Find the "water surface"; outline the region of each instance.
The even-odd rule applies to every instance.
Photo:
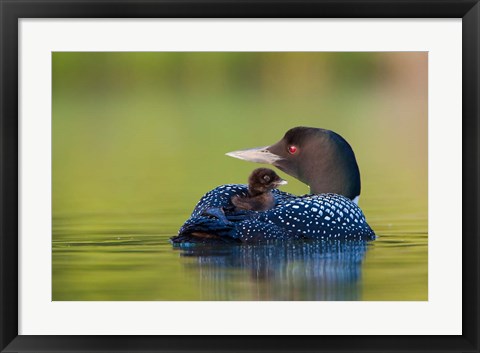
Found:
[[[315,241],[273,244],[250,245],[198,245],[190,247],[175,248],[167,241],[176,231],[177,222],[187,217],[180,210],[161,213],[147,214],[82,214],[55,218],[53,249],[53,300],[427,300],[427,249],[426,219],[422,214],[405,213],[382,223],[382,213],[368,219],[377,233],[378,239],[370,242],[356,241]]]

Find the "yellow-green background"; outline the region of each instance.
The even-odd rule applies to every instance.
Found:
[[[53,116],[52,120],[53,300],[162,300],[257,299],[248,288],[267,284],[231,282],[235,298],[217,298],[189,259],[181,258],[167,242],[185,220],[202,194],[220,184],[245,182],[251,170],[260,166],[226,157],[224,153],[238,149],[267,145],[280,139],[289,128],[300,125],[327,128],[340,133],[353,147],[361,170],[362,186],[360,205],[379,238],[369,246],[362,268],[361,300],[427,300],[427,53],[125,53],[53,52],[52,57]],[[307,186],[280,172],[290,183],[281,190],[299,194],[308,193]]]

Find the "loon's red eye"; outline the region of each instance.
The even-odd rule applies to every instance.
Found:
[[[289,153],[291,154],[295,154],[297,150],[297,147],[292,145],[293,146],[289,146],[288,149]]]

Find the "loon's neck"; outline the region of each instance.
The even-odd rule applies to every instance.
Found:
[[[311,170],[305,175],[301,175],[299,179],[309,185],[312,194],[333,193],[342,195],[353,200],[360,195],[360,177],[357,165],[349,163],[343,163],[338,160],[332,160],[331,163],[326,163],[316,166],[316,170]]]
[[[340,192],[328,191],[321,191],[324,190],[334,190],[332,189],[328,189],[318,188],[314,188],[310,186],[310,194],[316,195],[314,194],[333,193],[338,194],[346,196],[345,193]],[[349,197],[357,206],[358,204],[360,195],[356,195],[353,197]]]
[[[310,192],[313,194],[317,194],[330,193],[339,194],[347,197],[353,200],[355,197],[359,196],[360,192],[359,188],[356,184],[357,180],[350,180],[349,176],[343,173],[338,173],[340,174],[335,174],[328,177],[318,178],[311,180],[301,180],[310,186]]]

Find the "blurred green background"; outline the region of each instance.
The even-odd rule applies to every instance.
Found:
[[[222,285],[233,292],[227,299],[216,293],[211,279],[202,279],[198,269],[171,249],[166,239],[176,233],[202,195],[216,186],[228,183],[245,183],[249,174],[258,165],[225,157],[225,152],[275,143],[291,127],[304,125],[331,129],[342,135],[354,149],[362,176],[361,207],[379,239],[371,244],[362,265],[362,277],[358,285],[362,300],[427,300],[427,91],[428,55],[423,52],[328,53],[172,52],[53,52],[52,57],[52,116],[53,300],[166,300],[257,299],[252,291],[244,292],[238,278],[227,278]],[[308,193],[307,186],[280,172],[290,183],[281,190],[299,194]],[[251,286],[269,287],[269,283],[253,283],[243,278]]]

